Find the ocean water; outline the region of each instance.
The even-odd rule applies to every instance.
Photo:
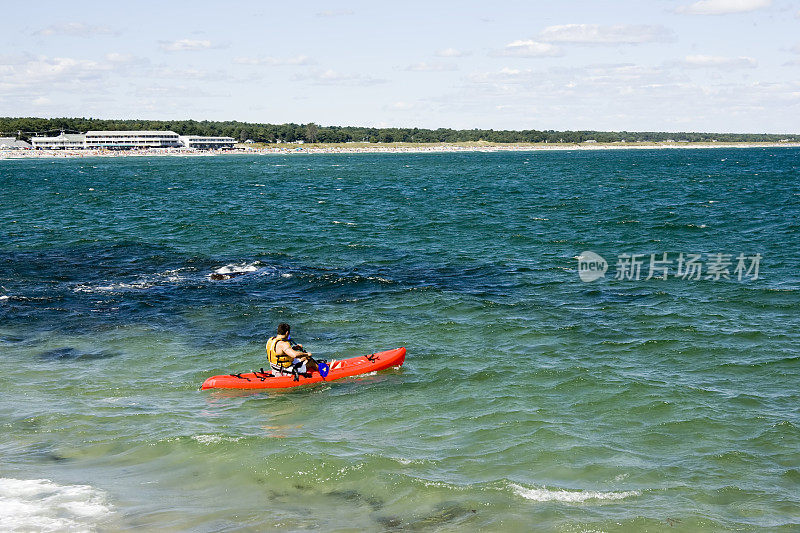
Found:
[[[94,530],[209,531],[318,530],[329,531],[797,531],[800,527],[800,149],[614,150],[552,152],[181,157],[0,161],[0,530]],[[265,365],[264,342],[282,320],[293,324],[292,335],[318,356],[338,359],[406,345],[405,367],[372,375],[280,392],[198,391],[210,374],[249,371]],[[582,282],[576,258],[591,250],[607,261],[605,278]],[[677,274],[691,256],[701,268],[701,279]],[[209,274],[221,269],[247,272],[230,280],[211,280]],[[632,254],[642,270],[626,269]]]

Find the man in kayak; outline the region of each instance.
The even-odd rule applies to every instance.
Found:
[[[293,345],[290,341],[290,326],[284,322],[278,325],[276,336],[270,337],[266,344],[266,350],[273,376],[291,375],[295,372],[302,374],[308,372],[317,370],[317,364],[311,357],[312,354],[305,352],[301,345]]]

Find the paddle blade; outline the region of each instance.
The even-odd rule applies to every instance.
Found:
[[[318,367],[318,371],[319,371],[321,377],[327,377],[329,373],[329,367],[327,363],[319,363]]]

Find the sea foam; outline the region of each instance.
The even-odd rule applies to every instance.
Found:
[[[508,485],[516,494],[526,499],[543,502],[550,501],[556,501],[570,503],[581,503],[590,500],[620,500],[632,496],[637,496],[641,493],[637,491],[603,492],[595,491],[550,490],[544,487],[540,488],[529,488],[516,484],[512,483]]]
[[[0,478],[0,523],[3,531],[85,531],[94,529],[98,524],[112,515],[113,511],[105,493],[87,485],[59,485],[49,480],[43,479],[26,480],[7,478]]]
[[[260,268],[261,264],[259,262],[236,264],[229,264],[219,268],[215,269],[214,272],[218,274],[238,274],[251,272],[255,272]]]

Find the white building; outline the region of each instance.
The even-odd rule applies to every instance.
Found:
[[[188,135],[190,136],[180,136],[180,140],[184,147],[188,148],[203,149],[232,149],[236,142],[234,138],[228,137],[213,137]]]
[[[11,149],[30,149],[31,145],[24,141],[18,140],[14,137],[0,137],[0,150]]]
[[[40,137],[32,137],[31,142],[34,149],[84,149],[84,134],[69,134],[61,133],[60,135],[53,137],[48,137],[44,136]]]
[[[181,146],[179,135],[171,131],[88,131],[85,137],[85,147],[89,149],[95,148],[118,149],[176,148]]]

